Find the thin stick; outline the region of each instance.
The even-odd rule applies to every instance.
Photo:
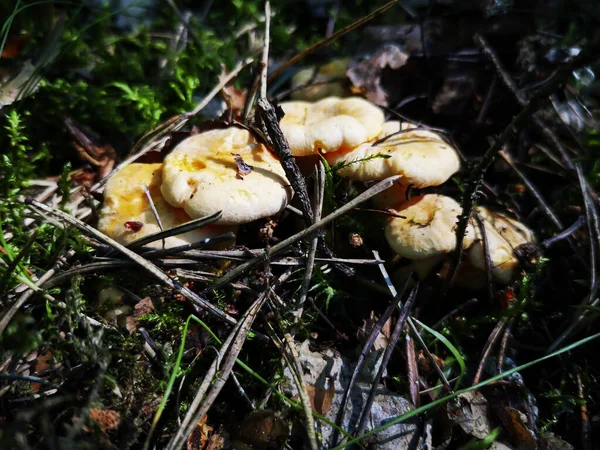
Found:
[[[580,373],[578,371],[576,376],[577,388],[577,394],[579,398],[580,402],[581,435],[582,449],[587,450],[591,450],[592,446],[591,447],[590,430],[589,417],[586,399],[583,384]]]
[[[514,321],[514,318],[510,318],[507,323],[502,339],[500,343],[500,347],[498,353],[496,368],[497,368],[497,373],[502,373],[503,371],[505,353],[508,340],[511,334],[512,325]]]
[[[308,255],[306,263],[305,275],[300,290],[300,296],[298,302],[298,309],[296,313],[296,323],[300,320],[303,310],[303,306],[309,291],[312,274],[314,267],[316,251],[319,238],[319,231],[313,233],[312,239],[309,244]],[[319,161],[316,167],[316,183],[317,185],[314,192],[314,222],[318,222],[321,218],[324,197],[325,183],[325,174],[324,167],[321,161]]]
[[[562,230],[564,227],[560,220],[553,211],[534,185],[516,165],[511,156],[507,151],[503,150],[498,153],[509,165],[512,168],[529,190],[538,203],[542,208],[546,215],[558,230]]]
[[[6,328],[16,313],[36,291],[28,286],[24,293],[23,292],[19,298],[2,317],[0,320],[0,336],[3,335]],[[35,284],[36,286],[41,288],[49,279],[53,277],[56,272],[64,263],[68,259],[75,255],[75,250],[71,250],[62,257],[59,257],[54,266],[40,277]]]
[[[310,54],[322,47],[326,46],[331,42],[366,23],[389,9],[397,3],[397,0],[393,0],[370,14],[348,26],[340,30],[310,47],[300,52],[277,68],[269,77],[270,82],[291,66],[309,54]]]
[[[172,288],[180,292],[185,298],[219,318],[231,324],[237,324],[236,320],[213,305],[177,281],[172,279],[155,265],[147,260],[114,240],[88,225],[62,211],[51,208],[30,198],[28,203],[36,208],[41,210],[78,228],[86,234],[95,238],[113,247],[125,256],[141,266],[156,278],[163,282]]]
[[[289,181],[293,188],[297,197],[300,202],[306,226],[310,226],[313,222],[313,214],[305,180],[300,171],[295,158],[290,149],[287,141],[279,125],[277,114],[273,105],[264,98],[258,100],[259,113],[262,123],[266,131],[267,136],[280,159],[281,164]]]
[[[341,207],[335,211],[304,230],[297,233],[273,246],[268,250],[264,250],[258,255],[252,259],[238,266],[226,275],[222,277],[212,286],[208,290],[218,289],[225,284],[232,281],[247,270],[264,261],[269,257],[275,255],[295,242],[311,234],[315,231],[320,229],[345,213],[374,196],[392,186],[395,181],[401,176],[392,176],[380,182]]]
[[[407,370],[410,398],[414,406],[418,407],[420,403],[419,382],[419,372],[418,368],[414,342],[407,329],[405,331],[405,344]]]
[[[361,371],[367,356],[371,350],[381,330],[394,311],[401,303],[401,299],[412,277],[409,277],[403,286],[402,291],[398,294],[394,287],[394,297],[384,312],[370,331],[369,336],[362,349],[357,362],[354,368],[352,375],[344,392],[336,418],[336,424],[341,426],[345,413],[346,405],[353,387]],[[337,441],[339,436],[337,429],[334,429],[330,441],[331,446],[339,444]]]
[[[229,376],[248,334],[254,320],[270,293],[270,289],[266,289],[245,313],[229,335],[225,343],[221,346],[220,357],[215,359],[196,394],[192,403],[181,425],[167,447],[167,450],[175,450],[183,447],[187,438],[198,422],[207,412],[222,389]],[[277,286],[283,284],[291,274],[289,270],[277,279]],[[216,381],[212,378],[219,372]]]
[[[147,258],[156,258],[166,256],[177,255],[194,250],[200,249],[207,246],[211,246],[217,243],[231,241],[235,241],[236,235],[232,232],[228,232],[221,235],[213,237],[209,237],[197,242],[192,243],[160,250],[150,250],[142,253],[143,256]],[[189,253],[184,255],[190,257]]]
[[[518,102],[521,106],[526,106],[528,102],[527,98],[517,86],[498,56],[485,37],[478,33],[475,38],[476,43],[487,57],[491,60],[502,81],[515,97]],[[558,137],[541,118],[533,116],[533,122],[536,126],[555,146],[561,155],[563,164],[569,169],[573,170],[574,166],[565,148]]]
[[[374,401],[375,395],[384,371],[387,367],[405,324],[414,301],[416,298],[419,286],[418,280],[416,284],[402,308],[400,316],[392,333],[375,377],[367,400],[357,427],[353,436],[359,436],[363,434],[366,428],[368,418]]]
[[[303,375],[304,371],[300,362],[298,353],[294,344],[294,339],[290,333],[285,333],[284,338],[293,366],[293,371],[297,372],[299,394],[304,411],[307,432],[311,449],[312,450],[318,450],[319,446],[315,430],[315,425],[306,385]]]
[[[469,306],[476,304],[479,300],[476,298],[472,298],[467,301],[461,304],[446,314],[434,324],[431,328],[436,331],[444,322],[453,316],[457,314],[463,309]]]
[[[219,211],[211,215],[190,221],[176,227],[146,236],[132,242],[125,246],[130,249],[135,249],[153,242],[173,236],[175,236],[189,232],[211,224],[216,222],[222,217],[222,211]]]
[[[268,65],[269,53],[270,31],[270,25],[271,13],[270,2],[267,0],[265,3],[265,31],[264,44],[262,58],[261,85],[261,90],[260,99],[267,99],[267,81]]]
[[[474,385],[478,384],[480,379],[483,372],[484,364],[492,349],[504,327],[506,325],[507,319],[505,318],[498,322],[489,337],[482,353],[482,356],[472,383]]]
[[[456,225],[456,239],[455,258],[452,259],[446,284],[450,283],[462,258],[464,237],[472,212],[473,206],[478,197],[478,193],[483,182],[483,177],[497,154],[516,131],[529,117],[543,99],[570,76],[574,68],[586,63],[597,56],[597,50],[600,45],[600,39],[597,39],[584,49],[579,55],[557,69],[546,84],[533,94],[525,106],[512,120],[502,133],[491,145],[471,172],[466,189],[463,194],[462,202],[463,210]]]
[[[417,341],[419,345],[435,368],[437,373],[448,392],[453,392],[452,388],[447,378],[438,364],[434,356],[429,349],[421,336],[419,331],[410,315],[407,320],[410,330]],[[390,291],[395,298],[397,296],[397,292],[388,274],[384,264],[380,263],[379,265],[380,271]],[[379,258],[379,253],[373,250],[373,253],[378,260]],[[403,306],[401,300],[398,304],[398,308],[401,310]],[[412,275],[412,273],[407,280],[407,282],[409,281]]]
[[[596,206],[591,196],[580,165],[577,163],[576,168],[584,201],[586,212],[590,251],[590,289],[589,293],[580,304],[580,308],[586,305],[592,306],[596,306],[599,300],[597,297],[598,290],[600,286],[600,282],[597,273],[597,261],[598,241],[600,238],[600,226]],[[590,310],[584,309],[573,319],[571,323],[559,336],[552,344],[548,350],[550,352],[557,348],[579,325],[587,315]]]
[[[164,228],[161,220],[149,190],[148,185],[146,185],[145,188],[145,193],[153,214],[158,225],[162,233],[163,231],[164,233]],[[164,250],[165,247],[165,240],[163,237],[162,242],[162,246]]]

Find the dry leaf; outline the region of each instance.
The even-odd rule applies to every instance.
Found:
[[[355,87],[365,92],[368,100],[378,105],[388,106],[388,100],[389,94],[382,85],[381,81],[382,73],[385,68],[396,70],[405,65],[409,57],[401,48],[395,45],[389,45],[384,47],[371,57],[359,63],[354,65],[347,71],[347,75]]]
[[[283,442],[288,435],[288,425],[272,411],[266,410],[253,412],[249,415],[240,426],[237,436],[237,441],[252,448],[266,448],[275,443]]]
[[[0,109],[13,103],[21,93],[22,89],[27,87],[28,82],[34,75],[36,69],[30,60],[26,60],[20,68],[10,75],[8,81],[0,80]],[[30,86],[27,91],[28,94],[34,93],[38,86],[37,82],[35,86]]]
[[[460,395],[456,402],[449,403],[447,408],[448,418],[462,429],[467,435],[472,436],[478,439],[484,439],[492,430],[488,417],[488,403],[484,396],[478,391],[472,391]]]
[[[147,314],[148,314],[154,310],[154,305],[152,299],[149,297],[145,297],[135,305],[133,315],[135,318],[139,318]]]
[[[8,37],[2,50],[1,58],[12,59],[18,57],[21,53],[30,38],[30,34],[23,34],[21,35],[12,35]]]
[[[46,353],[37,357],[34,362],[33,367],[33,373],[36,374],[45,370],[51,367],[51,365],[49,362],[53,356],[51,352],[46,352]],[[34,391],[38,391],[41,387],[41,383],[32,383],[30,388]],[[48,379],[47,375],[45,378],[43,379]]]
[[[139,327],[139,322],[137,318],[135,317],[129,316],[125,318],[125,322],[124,325],[127,331],[131,334],[135,333]]]
[[[107,176],[113,170],[116,160],[116,151],[108,144],[101,141],[100,136],[87,128],[80,125],[71,118],[65,118],[65,124],[72,138],[72,144],[82,158],[94,166],[98,167],[98,181]]]
[[[115,429],[118,427],[120,420],[120,414],[116,411],[108,409],[91,408],[89,416],[91,420],[99,426],[102,432],[106,433],[107,432]]]
[[[335,394],[335,387],[333,382],[331,382],[329,389],[325,390],[310,384],[306,386],[307,392],[311,403],[311,407],[313,411],[319,414],[323,415],[327,413],[331,408],[332,404]]]
[[[232,86],[228,86],[223,88],[221,92],[222,96],[226,103],[229,109],[233,110],[235,112],[239,112],[243,111],[245,104],[247,96],[247,89],[238,89]]]
[[[209,435],[213,429],[212,427],[206,424],[207,418],[206,413],[199,421],[196,427],[188,437],[186,442],[186,446],[187,450],[204,450],[208,443],[209,439]]]
[[[534,433],[528,428],[526,415],[517,409],[510,407],[505,407],[500,418],[508,434],[508,439],[512,444],[517,446],[522,450],[533,450],[537,449],[536,439]]]
[[[372,348],[372,352],[380,351],[386,348],[391,332],[391,319],[388,319],[378,334]],[[372,310],[371,312],[368,320],[364,321],[362,326],[358,329],[357,336],[360,342],[366,342],[371,333],[373,328],[379,319]]]

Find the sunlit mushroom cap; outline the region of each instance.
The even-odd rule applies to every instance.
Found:
[[[401,256],[414,260],[424,259],[442,255],[454,250],[456,245],[455,231],[459,215],[462,214],[462,208],[456,201],[449,197],[433,194],[415,197],[400,205],[394,212],[407,218],[394,217],[390,219],[385,229],[385,236],[392,249]],[[469,223],[464,239],[463,247],[471,246],[475,235],[472,225]]]
[[[161,231],[145,192],[147,186],[158,216],[164,229],[170,229],[183,224],[192,220],[183,209],[173,207],[164,200],[160,192],[161,178],[161,164],[141,164],[133,163],[120,170],[107,181],[104,192],[105,197],[98,224],[98,229],[121,244],[127,244],[141,238]],[[230,231],[235,231],[235,227],[226,227],[209,225],[202,228],[165,239],[165,247],[169,248],[201,241],[209,237],[214,237]],[[162,249],[162,241],[157,241],[147,246]]]
[[[407,201],[407,192],[408,188],[400,183],[399,180],[396,180],[393,185],[389,188],[374,196],[372,199],[373,202],[376,207],[384,209],[393,209],[398,207],[398,205]]]
[[[344,166],[337,172],[340,176],[356,180],[365,181],[381,180],[394,175],[402,175],[398,183],[420,187],[434,186],[441,185],[460,169],[460,160],[456,150],[436,133],[422,129],[409,130],[416,126],[405,122],[390,121],[385,123],[382,131],[375,142],[366,142],[354,149],[337,151],[326,155],[326,159],[332,167],[343,162]],[[376,145],[377,141],[391,135],[388,139]]]
[[[381,132],[384,121],[384,114],[379,108],[364,99],[356,97],[341,99],[337,97],[329,97],[314,103],[299,101],[285,102],[280,105],[286,114],[281,121],[281,128],[290,146],[291,152],[296,156],[304,156],[335,151],[342,149],[350,149],[376,137]]]
[[[492,211],[481,206],[478,210],[483,222],[485,230],[493,276],[499,283],[508,283],[514,278],[519,265],[519,261],[514,254],[514,250],[517,246],[530,242],[535,242],[535,237],[532,231],[523,224],[511,218],[500,212]],[[468,254],[468,259],[475,268],[485,271],[485,256],[481,232],[476,226],[476,241]]]
[[[224,129],[215,129],[188,138],[179,144],[165,159],[163,166],[163,183],[161,188],[164,198],[173,206],[182,208],[193,218],[200,218],[222,210],[221,224],[239,224],[276,214],[286,207],[292,196],[293,192],[278,159],[247,130],[235,126]]]

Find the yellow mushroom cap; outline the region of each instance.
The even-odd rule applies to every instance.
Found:
[[[379,208],[386,209],[392,209],[396,208],[401,204],[407,201],[406,194],[408,188],[400,183],[399,180],[396,180],[393,185],[389,188],[376,195],[372,198],[374,205]]]
[[[460,169],[460,160],[456,150],[436,133],[421,129],[406,131],[415,128],[414,124],[403,122],[391,121],[384,124],[378,140],[398,132],[404,131],[375,146],[370,142],[365,143],[354,149],[337,151],[326,155],[326,159],[331,166],[344,162],[346,165],[337,172],[340,176],[356,180],[365,181],[381,180],[394,175],[402,175],[398,182],[405,185],[413,185],[417,187],[424,187],[441,185]]]
[[[342,96],[346,94],[348,90],[344,85],[344,82],[336,79],[345,78],[350,61],[349,59],[337,59],[318,68],[314,67],[310,67],[299,71],[292,77],[291,83],[293,88],[299,87],[311,83],[315,83],[315,85],[310,85],[291,93],[292,100],[315,101],[331,96]]]
[[[498,282],[507,284],[512,280],[519,265],[519,261],[514,254],[514,250],[517,246],[530,242],[535,242],[535,237],[533,232],[523,224],[500,212],[492,211],[481,206],[478,210],[484,224],[493,276]],[[468,253],[468,259],[475,268],[485,271],[485,256],[482,238],[479,228],[475,226],[477,240]]]
[[[104,192],[105,200],[99,216],[98,229],[121,244],[127,244],[141,238],[161,231],[147,197],[145,190],[147,186],[155,207],[164,229],[170,229],[192,220],[182,209],[173,207],[164,200],[160,192],[162,164],[141,164],[133,163],[120,170],[107,181]],[[231,231],[236,231],[235,227],[225,227],[210,225],[199,229],[165,239],[165,247],[169,248],[197,242]],[[162,248],[162,241],[157,241],[147,245],[154,248]]]
[[[407,218],[394,217],[390,219],[385,229],[385,236],[392,249],[401,256],[414,260],[419,260],[442,255],[454,250],[456,245],[455,230],[459,215],[462,214],[462,208],[453,198],[435,194],[427,194],[427,195],[415,197],[400,205],[394,212]],[[467,247],[471,245],[475,235],[472,225],[468,224],[462,247]]]
[[[314,103],[298,101],[285,102],[280,105],[286,114],[281,121],[281,128],[290,146],[291,152],[296,156],[304,156],[337,151],[342,148],[354,148],[365,142],[374,138],[381,132],[384,121],[384,114],[380,109],[366,100],[358,97],[353,97],[342,99],[335,97],[329,97]]]
[[[247,130],[235,126],[224,129],[215,129],[190,137],[179,144],[165,159],[163,166],[163,183],[161,188],[164,198],[173,206],[183,208],[191,218],[200,218],[222,210],[221,224],[241,224],[278,213],[287,205],[293,194],[292,190],[278,159]]]

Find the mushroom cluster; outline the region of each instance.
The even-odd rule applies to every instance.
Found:
[[[126,244],[164,229],[170,229],[194,219],[200,218],[222,211],[220,219],[214,224],[180,235],[167,238],[164,243],[166,248],[197,242],[237,229],[237,225],[276,214],[286,207],[292,196],[293,192],[277,157],[248,131],[237,127],[215,129],[189,137],[183,141],[167,156],[162,164],[130,164],[115,174],[106,184],[104,205],[101,210],[98,229],[121,243]]]
[[[435,194],[424,194],[406,200],[405,194],[408,187],[424,188],[442,185],[460,170],[460,159],[457,150],[439,134],[430,129],[407,122],[386,121],[381,109],[364,99],[355,97],[345,98],[330,97],[315,102],[293,101],[280,104],[285,113],[281,123],[281,128],[290,145],[291,152],[298,157],[321,154],[331,166],[336,166],[338,175],[352,180],[372,182],[396,175],[401,175],[394,187],[374,199],[377,206],[388,209],[392,214],[385,227],[385,236],[392,249],[400,256],[413,261],[412,268],[422,279],[456,247],[455,227],[463,209],[459,203],[447,196]],[[493,276],[497,282],[508,283],[514,278],[518,262],[513,253],[514,247],[534,240],[533,233],[523,225],[501,213],[494,213],[480,207],[479,212],[484,219],[486,238]],[[476,288],[482,285],[472,280],[485,279],[485,255],[483,251],[482,234],[473,223],[468,223],[463,243],[468,257],[460,270],[465,273],[469,267],[472,276],[466,277],[465,285]]]

